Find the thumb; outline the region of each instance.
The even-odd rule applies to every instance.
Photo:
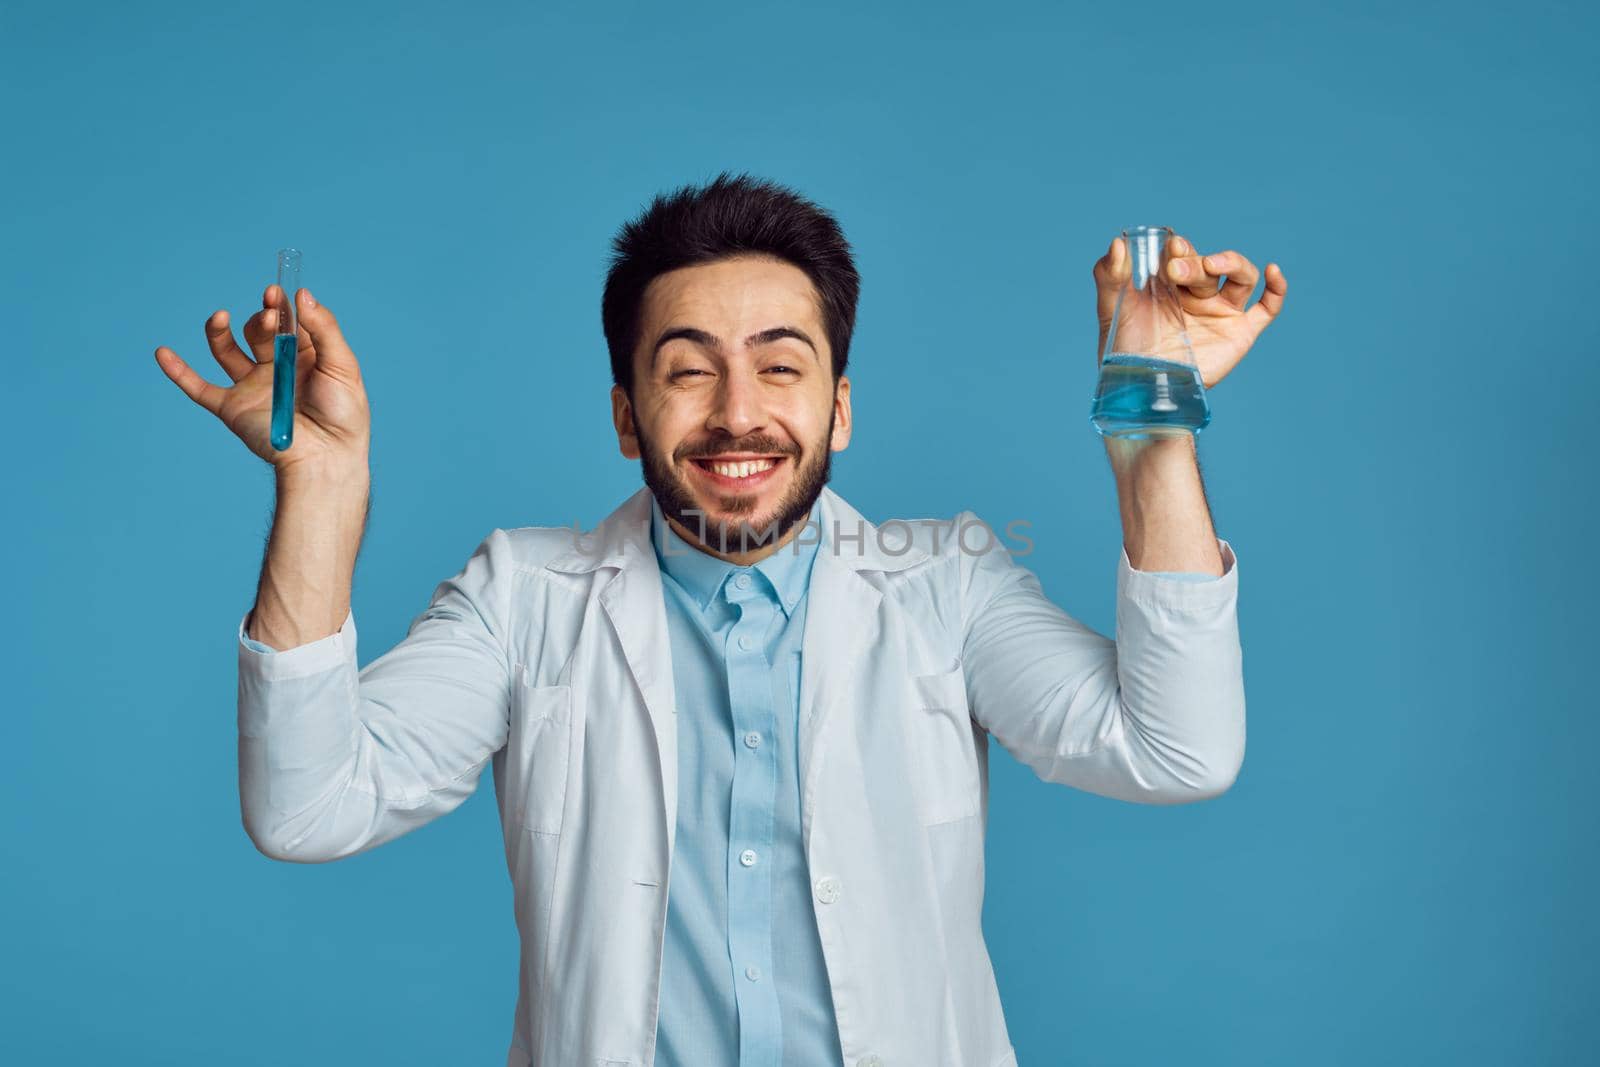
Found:
[[[359,366],[343,335],[334,313],[315,299],[309,289],[301,288],[296,294],[299,323],[310,335],[316,354],[316,363],[325,371],[338,378],[353,382],[359,379]]]
[[[1114,314],[1120,289],[1129,277],[1130,261],[1125,242],[1120,236],[1113,239],[1106,253],[1094,265],[1093,274],[1097,289],[1097,311],[1102,337]]]

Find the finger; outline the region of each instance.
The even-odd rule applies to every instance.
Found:
[[[1202,258],[1191,243],[1176,234],[1167,244],[1168,261],[1165,265],[1164,274],[1173,284],[1185,287],[1195,297],[1204,299],[1217,295],[1219,288],[1219,280],[1207,273]]]
[[[1265,286],[1261,297],[1246,313],[1246,317],[1251,323],[1257,335],[1281,313],[1288,287],[1287,280],[1280,267],[1275,263],[1268,263],[1265,272]]]
[[[276,357],[277,333],[275,327],[277,311],[265,310],[257,313],[245,326],[245,337],[258,363],[272,363]],[[297,357],[302,365],[316,358],[315,346],[305,326],[302,322],[297,328]]]
[[[1225,301],[1239,310],[1244,310],[1260,276],[1259,271],[1252,262],[1237,252],[1231,250],[1206,256],[1202,260],[1206,273],[1217,276],[1226,276],[1227,280],[1221,287],[1220,294]]]
[[[1102,328],[1106,327],[1114,314],[1119,290],[1127,279],[1130,268],[1130,261],[1124,240],[1120,236],[1113,239],[1106,253],[1094,264],[1093,273],[1097,288],[1097,312]]]
[[[227,390],[206,381],[198,374],[169,347],[159,346],[155,351],[155,357],[164,372],[188,397],[213,414],[218,414]]]
[[[297,359],[300,366],[310,367],[315,361],[316,357],[315,343],[303,322],[297,325]]]
[[[329,309],[317,302],[309,290],[302,287],[296,294],[300,322],[314,347],[318,369],[352,384],[359,381],[359,366],[343,335],[337,319]]]
[[[275,283],[264,290],[262,310],[258,311],[247,320],[244,330],[245,339],[258,363],[272,362],[274,354],[274,339],[277,327],[280,288]]]
[[[213,355],[232,381],[237,382],[255,367],[255,362],[240,349],[233,334],[229,313],[225,309],[216,311],[206,322],[204,329],[207,342]]]

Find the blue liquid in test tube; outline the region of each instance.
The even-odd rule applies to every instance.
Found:
[[[282,295],[278,309],[278,326],[274,342],[273,398],[270,431],[270,440],[273,447],[281,452],[292,444],[294,415],[298,324],[296,296],[301,284],[301,251],[286,247],[277,252],[277,283]]]

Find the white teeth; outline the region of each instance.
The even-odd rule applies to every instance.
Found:
[[[728,464],[711,464],[711,468],[714,472],[727,477],[742,478],[769,469],[775,465],[776,460],[762,460]]]

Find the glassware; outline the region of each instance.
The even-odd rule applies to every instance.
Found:
[[[280,292],[274,348],[273,398],[270,431],[270,440],[273,447],[281,452],[292,444],[295,394],[298,321],[297,316],[296,295],[301,285],[301,251],[285,247],[277,252],[277,282]]]
[[[1198,433],[1209,424],[1211,415],[1174,284],[1164,271],[1171,257],[1168,246],[1174,232],[1165,226],[1137,226],[1121,231],[1132,264],[1129,278],[1120,291],[1100,356],[1100,374],[1091,409],[1091,422],[1103,436],[1138,439]]]

